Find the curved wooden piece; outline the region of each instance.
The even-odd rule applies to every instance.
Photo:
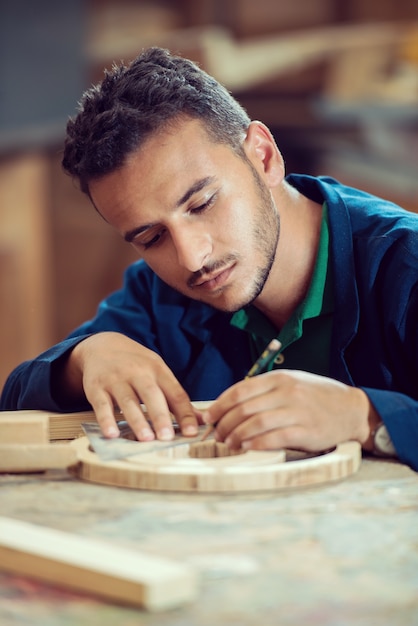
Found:
[[[212,440],[168,449],[157,452],[141,454],[124,460],[104,462],[90,449],[88,439],[85,437],[74,440],[70,445],[76,447],[78,463],[70,469],[79,478],[96,483],[138,489],[162,491],[205,492],[247,492],[265,490],[273,490],[317,484],[342,479],[356,472],[361,464],[361,446],[356,442],[346,442],[339,445],[331,452],[309,458],[286,462],[286,451],[253,451],[227,456],[228,450],[224,444],[219,444]]]

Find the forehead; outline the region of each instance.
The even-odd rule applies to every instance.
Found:
[[[227,170],[227,161],[237,157],[228,145],[213,142],[208,135],[202,123],[197,120],[188,120],[180,122],[166,131],[150,136],[139,150],[131,154],[121,168],[91,183],[90,188],[91,197],[96,207],[106,220],[113,224],[116,217],[120,219],[128,217],[134,210],[137,214],[140,207],[144,214],[143,219],[148,220],[147,213],[173,208],[178,201],[197,180],[206,177],[217,177]]]
[[[169,127],[164,131],[151,135],[138,151],[127,157],[126,167],[134,169],[139,175],[143,175],[145,185],[154,180],[162,182],[166,178],[170,178],[171,173],[181,174],[185,176],[196,168],[201,167],[210,162],[212,153],[217,151],[222,145],[211,140],[202,123],[197,120],[186,120]],[[171,185],[182,184],[176,179],[171,178]]]

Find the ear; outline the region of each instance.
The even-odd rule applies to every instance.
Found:
[[[284,160],[269,129],[262,122],[256,121],[252,121],[249,126],[247,132],[243,145],[245,151],[248,158],[263,178],[269,187],[275,187],[281,183],[285,174]]]

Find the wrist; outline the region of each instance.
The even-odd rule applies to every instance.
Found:
[[[380,457],[395,457],[397,456],[395,447],[394,447],[387,429],[380,416],[364,392],[363,391],[368,403],[367,427],[365,430],[368,436],[364,435],[359,440],[364,450]]]
[[[374,439],[377,427],[382,423],[382,419],[374,407],[365,393],[363,392],[367,399],[369,407],[367,418],[367,436],[364,441],[360,442],[362,446],[362,448],[368,452],[374,452]]]
[[[377,427],[382,421],[379,415],[370,401],[366,393],[361,388],[356,390],[363,396],[363,400],[365,403],[365,407],[361,414],[363,415],[357,439],[361,444],[363,449],[369,452],[374,452],[374,434]]]

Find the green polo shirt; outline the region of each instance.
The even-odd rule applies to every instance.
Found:
[[[327,376],[329,372],[329,360],[334,304],[331,269],[329,261],[329,228],[327,207],[324,203],[318,253],[311,283],[307,295],[284,326],[278,330],[265,315],[252,305],[235,313],[231,320],[231,324],[247,332],[249,336],[250,346],[254,362],[272,339],[276,336],[282,344],[282,351],[278,358],[272,363],[268,369],[273,369],[281,368],[302,370]]]

